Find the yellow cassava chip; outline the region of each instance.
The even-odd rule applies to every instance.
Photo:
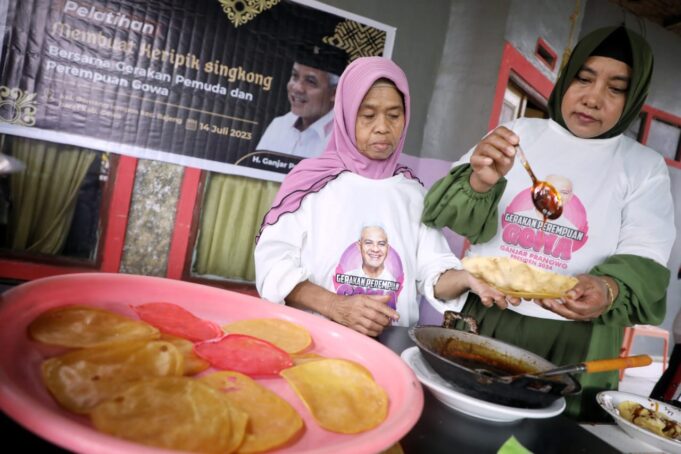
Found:
[[[229,333],[249,335],[269,342],[280,348],[288,353],[300,353],[312,344],[312,339],[310,333],[303,327],[294,323],[282,319],[266,318],[261,319],[250,319],[234,322],[223,326],[223,329]]]
[[[91,419],[97,429],[108,434],[147,445],[184,451],[219,453],[230,453],[235,451],[242,442],[248,418],[246,414],[233,407],[223,393],[196,380],[185,377],[164,377],[139,381],[92,410]]]
[[[479,257],[467,257],[462,260],[463,267],[475,277],[482,280],[507,295],[527,299],[560,298],[579,282],[575,277],[553,273],[515,259],[507,257]]]
[[[189,375],[187,376],[195,375],[209,368],[210,364],[205,360],[196,355],[193,350],[194,345],[191,341],[181,338],[164,334],[162,334],[160,340],[168,342],[175,346],[183,356],[184,360],[184,375]]]
[[[328,358],[315,353],[309,352],[307,353],[303,353],[291,354],[291,358],[293,361],[294,365],[297,365],[312,361],[322,360]]]
[[[42,378],[49,391],[64,408],[77,413],[88,413],[93,407],[129,386],[131,383],[146,377],[171,376],[182,375],[184,370],[182,354],[171,343],[160,341],[134,341],[105,346],[76,350],[63,355],[51,358],[42,363]]]
[[[200,381],[224,392],[228,400],[237,408],[248,414],[249,420],[244,439],[237,453],[255,453],[265,451],[282,446],[298,434],[303,428],[303,420],[292,406],[286,401],[270,390],[264,387],[246,375],[231,371],[221,371],[200,378]]]
[[[295,354],[291,355],[294,365],[298,365],[303,364],[307,362],[316,361],[327,359],[334,359],[327,357],[312,352],[307,353],[303,353]],[[371,372],[361,364],[348,360],[343,360],[353,363],[357,368],[361,370],[369,377],[373,379]]]
[[[157,339],[160,335],[158,329],[144,322],[134,320],[116,313],[97,308],[80,306],[68,306],[48,310],[38,317],[27,327],[31,338],[40,342],[53,345],[78,348],[83,347],[94,347],[129,341]]]
[[[304,403],[320,426],[334,432],[350,434],[362,432],[376,427],[387,417],[388,407],[388,396],[384,389],[379,386],[365,368],[353,362],[340,359],[325,359],[303,363],[284,370],[280,373],[287,381]]]

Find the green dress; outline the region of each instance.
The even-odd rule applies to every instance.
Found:
[[[665,317],[666,291],[671,276],[668,269],[652,260],[634,255],[614,255],[592,268],[589,273],[595,275],[606,275],[615,279],[619,288],[619,295],[609,309],[596,319],[588,322],[550,320],[524,316],[511,311],[484,307],[476,295],[471,294],[462,311],[478,319],[482,334],[514,344],[543,356],[556,365],[566,365],[587,360],[619,357],[624,327],[636,324],[660,324]],[[618,122],[598,138],[612,137],[621,134],[638,115],[648,93],[653,67],[653,52],[643,37],[626,28],[606,27],[593,31],[582,38],[573,50],[561,73],[551,94],[548,105],[550,117],[567,130],[561,111],[563,96],[590,55],[603,55],[623,61],[619,56],[626,48],[630,52],[626,62],[632,69],[625,106]],[[469,180],[472,169],[467,163],[452,169],[450,174],[435,184],[426,197],[423,220],[427,225],[440,228],[447,226],[476,245],[488,241],[497,233],[499,202],[507,182],[504,177],[487,193],[477,193],[470,187]],[[585,420],[605,419],[606,415],[595,402],[594,395],[601,390],[618,388],[618,371],[585,375],[578,377],[583,388],[582,394],[569,399],[567,414]]]
[[[591,269],[590,274],[611,276],[619,285],[619,294],[613,305],[597,319],[587,322],[551,320],[524,316],[509,310],[502,310],[495,306],[490,308],[483,307],[477,295],[471,293],[462,311],[478,320],[481,334],[513,344],[542,356],[557,365],[566,365],[588,360],[619,357],[624,327],[636,324],[660,324],[665,317],[666,291],[670,277],[670,270],[649,259],[632,255],[614,255]],[[472,170],[469,165],[460,165],[433,186],[427,196],[423,219],[426,224],[440,228],[446,225],[475,243],[488,241],[496,234],[499,200],[506,184],[503,178],[494,188],[483,194],[475,192],[470,186],[469,179]],[[587,421],[607,420],[607,415],[595,402],[595,393],[608,389],[616,389],[619,381],[618,371],[577,376],[583,388],[582,394],[567,399],[568,403],[567,415]]]

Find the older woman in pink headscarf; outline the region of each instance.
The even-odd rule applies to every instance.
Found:
[[[505,298],[499,292],[481,283],[461,269],[459,260],[451,253],[441,232],[426,226],[420,222],[425,190],[409,169],[398,164],[404,143],[410,112],[409,88],[403,71],[392,61],[380,57],[359,58],[347,67],[339,82],[336,95],[333,130],[328,146],[320,157],[301,161],[285,179],[270,211],[266,214],[255,250],[256,282],[259,293],[264,299],[315,312],[364,334],[375,336],[391,323],[406,326],[414,324],[418,319],[420,294],[439,310],[461,308],[469,289],[491,298]]]

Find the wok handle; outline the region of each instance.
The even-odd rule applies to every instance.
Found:
[[[652,363],[652,358],[648,355],[636,355],[638,356],[633,356],[610,359],[589,361],[583,363],[586,368],[586,372],[591,373],[608,371],[633,367],[639,367],[646,366]]]
[[[560,375],[570,373],[591,373],[602,372],[625,368],[646,366],[652,363],[652,358],[648,355],[638,355],[636,356],[624,357],[608,359],[588,361],[573,365],[564,366],[536,374],[536,376],[542,376],[546,377]]]

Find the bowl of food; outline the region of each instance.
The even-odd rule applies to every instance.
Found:
[[[596,398],[599,404],[615,421],[626,433],[635,438],[669,453],[681,453],[681,409],[666,403],[642,396],[618,391],[603,391],[598,394]]]

